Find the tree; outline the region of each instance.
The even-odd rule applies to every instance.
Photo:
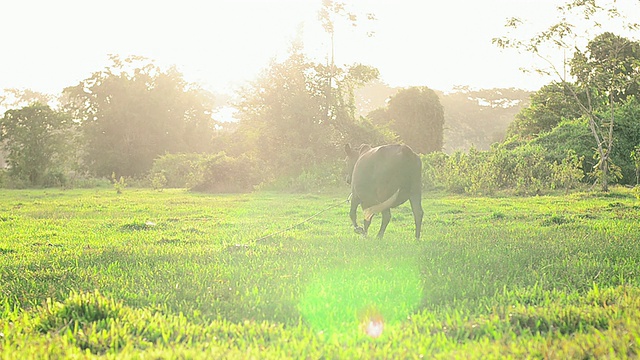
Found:
[[[414,151],[424,154],[441,150],[443,145],[444,110],[436,93],[427,87],[413,87],[398,91],[398,93],[390,98],[386,109],[375,111],[371,116],[374,123],[381,125],[387,124],[398,136],[400,140],[411,147]]]
[[[531,95],[530,100],[530,105],[522,110],[515,116],[515,120],[510,124],[507,132],[507,136],[519,136],[525,138],[538,136],[543,133],[551,131],[554,128],[564,119],[574,119],[579,118],[582,114],[578,104],[575,101],[570,91],[565,90],[565,86],[572,86],[554,82],[543,87]]]
[[[112,64],[102,71],[97,72],[77,85],[64,90],[68,109],[80,123],[87,142],[86,162],[97,176],[109,176],[114,172],[119,176],[141,176],[150,169],[155,158],[167,152],[202,152],[210,150],[215,122],[212,118],[213,100],[211,94],[192,84],[187,83],[174,67],[164,71],[143,57],[130,57],[123,60],[116,56],[111,56]]]
[[[54,185],[62,181],[59,177],[68,155],[66,147],[70,129],[73,124],[65,114],[52,110],[49,106],[38,103],[33,104],[16,110],[7,110],[0,122],[0,142],[7,154],[7,161],[9,165],[9,174],[18,181],[30,186]]]
[[[329,124],[325,121],[322,84],[314,81],[312,75],[316,70],[299,51],[295,50],[286,61],[279,64],[275,63],[256,81],[241,91],[238,105],[240,122],[238,131],[242,141],[242,151],[252,154],[261,159],[271,167],[272,171],[278,170],[284,172],[303,167],[316,160],[322,161],[324,157],[326,142],[331,136]]]
[[[586,101],[580,101],[577,91],[572,92],[583,112],[589,119],[589,127],[596,142],[598,161],[597,165],[604,192],[608,189],[609,174],[614,146],[615,110],[630,94],[637,91],[640,80],[640,57],[639,44],[611,33],[603,33],[589,42],[586,52],[576,51],[570,63],[571,67],[571,73],[576,79],[576,85],[584,90]],[[598,110],[602,109],[604,105],[609,111],[609,116],[606,118],[599,114]]]
[[[503,48],[516,48],[534,54],[545,62],[547,66],[535,68],[537,72],[555,76],[566,91],[572,95],[581,112],[587,119],[594,141],[598,160],[597,171],[604,192],[608,190],[609,172],[614,143],[615,107],[627,92],[637,89],[638,75],[638,64],[634,42],[618,37],[610,33],[604,33],[594,38],[586,47],[586,51],[579,50],[579,38],[592,29],[601,29],[600,15],[605,14],[610,20],[614,19],[626,29],[635,30],[639,28],[638,24],[625,22],[617,8],[615,2],[603,5],[593,0],[568,1],[558,8],[560,20],[545,30],[526,40],[511,39],[505,37],[492,39],[495,44]],[[569,61],[564,60],[562,70],[555,66],[549,54],[554,48],[573,55]],[[573,18],[581,18],[586,22],[585,29],[576,31],[576,26],[569,21]],[[507,26],[514,29],[519,27],[523,21],[519,19],[513,18],[508,21]],[[599,113],[602,109],[602,105],[608,105],[610,117],[606,119],[601,117]],[[566,66],[571,66],[571,75],[577,80],[573,84],[566,79]]]
[[[337,74],[339,71],[335,64],[335,30],[336,20],[341,17],[347,20],[350,25],[354,27],[358,26],[358,15],[347,10],[346,3],[332,0],[322,0],[322,5],[318,13],[318,18],[323,28],[330,38],[330,54],[327,58],[326,85],[325,96],[326,96],[325,107],[325,114],[327,121],[335,116],[333,103],[334,101],[334,88]],[[371,13],[366,14],[367,19],[371,21],[375,20],[375,15]],[[374,32],[367,32],[367,36],[372,37]]]
[[[266,163],[271,173],[281,175],[292,175],[338,157],[343,143],[368,138],[376,138],[379,134],[371,125],[356,118],[354,92],[356,88],[378,76],[378,71],[370,67],[357,64],[347,68],[339,68],[331,69],[326,66],[309,61],[302,53],[300,46],[294,46],[288,58],[280,63],[273,63],[257,80],[241,91],[238,107],[240,123],[236,135],[235,148],[229,152],[234,155],[246,152]],[[326,95],[325,90],[327,75],[330,70],[334,72],[335,90],[332,102],[332,118],[326,119]]]

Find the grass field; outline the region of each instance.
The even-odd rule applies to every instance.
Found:
[[[570,195],[521,198],[452,197],[425,193],[423,235],[420,243],[413,240],[413,219],[408,203],[395,210],[384,240],[357,236],[350,227],[346,195],[300,195],[272,193],[233,195],[206,195],[177,190],[157,191],[129,189],[118,195],[113,189],[0,191],[0,354],[2,359],[53,358],[445,358],[635,358],[640,352],[640,204],[629,190],[619,188],[609,194],[579,193]],[[329,207],[327,211],[290,230],[280,232]],[[375,218],[371,233],[376,234],[380,217]]]

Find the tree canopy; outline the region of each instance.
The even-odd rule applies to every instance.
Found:
[[[593,173],[601,184],[603,190],[607,192],[609,182],[616,179],[619,174],[617,165],[612,162],[616,140],[614,136],[617,121],[616,110],[632,93],[637,92],[639,80],[640,64],[638,57],[638,43],[609,32],[603,32],[593,37],[592,30],[602,28],[597,16],[603,14],[610,19],[614,19],[628,30],[639,29],[639,24],[629,23],[619,11],[615,2],[604,4],[594,1],[569,1],[557,8],[561,17],[557,22],[527,40],[510,39],[505,37],[494,39],[494,43],[503,48],[514,48],[526,51],[544,60],[547,66],[534,69],[540,73],[554,75],[565,91],[569,93],[580,112],[587,120],[593,140],[597,162]],[[564,60],[562,72],[550,58],[549,51],[559,49],[569,54],[569,61]],[[579,16],[588,24],[583,33],[578,32],[572,20]],[[517,29],[523,22],[519,19],[511,19],[506,26]],[[579,45],[586,35],[591,39],[584,47]],[[570,75],[574,78],[566,79],[566,66],[570,67]]]
[[[426,87],[413,87],[400,90],[390,98],[386,108],[376,110],[369,115],[373,122],[381,126],[386,126],[398,136],[398,140],[410,146],[414,151],[424,154],[442,150],[443,144],[444,109],[440,102],[438,95],[432,90]]]
[[[142,57],[131,57],[123,60],[113,55],[111,65],[102,71],[97,72],[77,85],[64,90],[67,108],[79,122],[87,143],[85,160],[89,168],[98,176],[109,176],[114,172],[119,176],[141,176],[150,169],[155,158],[167,152],[202,152],[210,149],[214,131],[215,122],[212,118],[213,98],[211,94],[192,84],[187,83],[175,67],[164,70]]]
[[[34,103],[20,109],[8,110],[0,120],[0,142],[7,154],[7,159],[10,173],[15,180],[22,185],[33,186],[56,185],[56,177],[62,172],[65,160],[68,156],[71,135],[70,130],[73,125],[69,118],[63,114],[52,110],[49,106],[38,103]]]
[[[339,156],[342,143],[351,141],[378,140],[381,135],[365,121],[356,118],[354,89],[376,78],[378,74],[377,70],[360,64],[356,64],[345,68],[331,68],[308,60],[295,46],[289,57],[281,63],[273,63],[262,75],[259,79],[242,90],[239,105],[239,127],[235,135],[237,139],[233,153],[249,153],[265,162],[269,168],[280,173],[295,173]],[[328,113],[326,108],[328,94],[325,89],[329,77],[334,78],[331,104]]]

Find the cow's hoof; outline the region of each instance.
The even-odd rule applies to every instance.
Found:
[[[366,234],[363,228],[358,226],[359,227],[355,227],[354,230],[357,234],[364,235],[362,236],[366,235]]]

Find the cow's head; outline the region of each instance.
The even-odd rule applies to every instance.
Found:
[[[361,145],[358,149],[352,149],[350,144],[345,144],[345,152],[347,156],[345,160],[345,171],[346,182],[351,185],[353,170],[357,161],[362,154],[371,149],[371,145],[365,144]]]

